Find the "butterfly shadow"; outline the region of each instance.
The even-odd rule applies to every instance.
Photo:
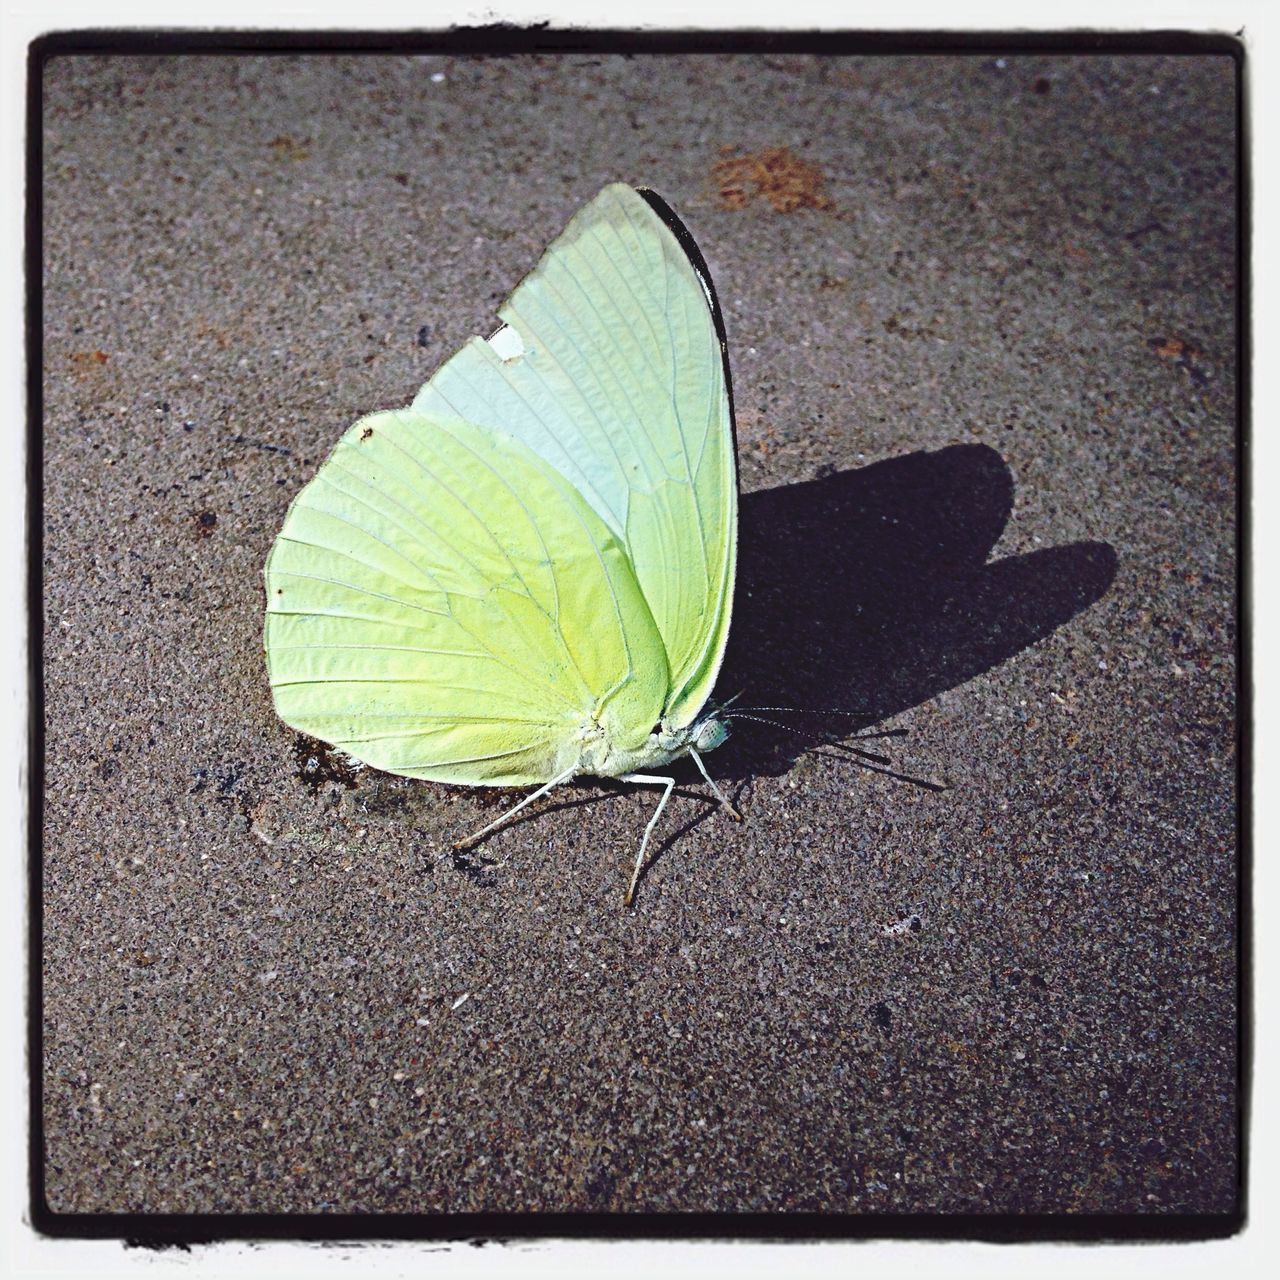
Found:
[[[707,761],[714,775],[735,780],[786,773],[800,753],[832,735],[845,738],[847,757],[872,769],[890,762],[857,734],[1001,664],[1044,637],[1104,595],[1116,575],[1115,549],[1103,542],[1073,543],[987,562],[1012,512],[1014,487],[1010,470],[995,449],[981,445],[956,445],[933,452],[918,452],[805,482],[744,495],[741,503],[738,581],[731,634],[717,690],[728,695],[742,689],[741,705],[839,709],[850,715],[800,717],[808,723],[792,735],[739,719],[729,743]]]

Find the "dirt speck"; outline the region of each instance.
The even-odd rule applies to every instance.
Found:
[[[1151,344],[1156,354],[1163,358],[1177,360],[1194,358],[1200,354],[1198,350],[1184,339],[1170,336],[1151,340]]]
[[[355,770],[338,755],[333,748],[322,742],[306,735],[297,734],[293,749],[299,779],[314,792],[326,783],[331,781],[354,790],[357,786]]]
[[[1150,339],[1149,344],[1157,356],[1173,362],[1183,369],[1197,386],[1205,386],[1210,379],[1210,373],[1201,363],[1203,352],[1186,339],[1174,336],[1166,336]]]
[[[310,155],[309,147],[310,139],[298,140],[287,134],[281,134],[273,138],[268,144],[278,158],[290,160],[304,160]]]

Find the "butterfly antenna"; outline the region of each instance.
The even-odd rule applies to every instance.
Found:
[[[793,732],[798,731],[792,726],[751,714],[755,712],[769,712],[855,716],[863,714],[862,712],[828,708],[808,708],[784,706],[762,706],[758,707],[748,707],[730,713],[725,719],[741,717],[772,725]],[[856,740],[870,740],[880,738],[909,736],[910,731],[905,728],[893,728],[871,732],[859,732],[855,734]]]
[[[733,712],[722,718],[726,719],[743,719],[772,726],[790,732],[794,732],[794,727],[781,722],[764,717],[742,712]]]
[[[741,709],[750,712],[778,712],[804,714],[855,716],[864,715],[865,711],[833,708],[825,708],[782,706],[749,706]],[[894,730],[889,732],[901,735],[906,733],[906,730]]]

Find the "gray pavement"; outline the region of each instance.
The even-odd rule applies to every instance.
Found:
[[[62,58],[45,80],[46,458],[45,1125],[48,1203],[55,1212],[661,1210],[1224,1213],[1233,1207],[1237,1172],[1234,672],[1234,67],[1226,58],[597,58]],[[687,769],[631,913],[620,902],[653,791],[584,782],[460,860],[448,848],[512,798],[338,769],[274,718],[261,654],[262,565],[290,500],[355,416],[404,403],[466,336],[491,329],[496,307],[576,208],[612,179],[653,187],[683,216],[709,261],[726,315],[738,412],[742,489],[741,587],[721,691],[752,703],[845,708],[815,723],[878,759],[752,723],[708,760],[748,820],[728,823]],[[720,199],[722,147],[743,158],[780,146],[798,187],[830,201],[781,213],[748,183],[737,208]]]

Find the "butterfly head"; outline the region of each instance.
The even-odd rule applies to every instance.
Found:
[[[710,751],[723,744],[729,735],[728,723],[718,716],[718,708],[713,708],[709,713],[696,720],[692,726],[693,734],[692,747],[701,753]]]
[[[663,725],[658,726],[656,745],[670,752],[673,758],[694,749],[700,754],[708,752],[723,744],[729,735],[728,721],[721,715],[722,705],[718,704],[706,707],[693,722],[681,729],[671,729]]]

